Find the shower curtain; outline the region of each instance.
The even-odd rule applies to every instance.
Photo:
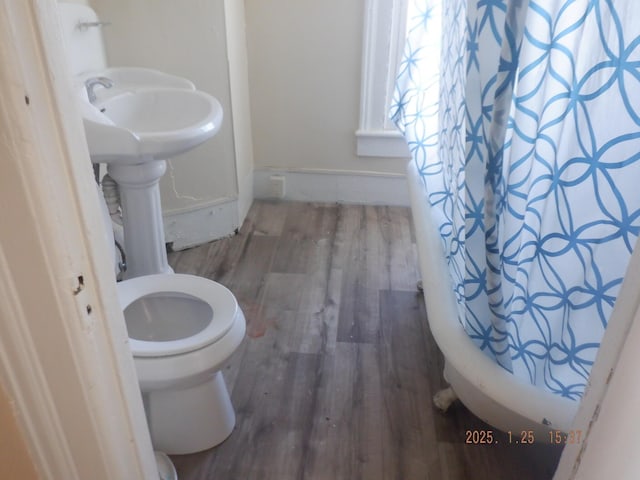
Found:
[[[479,348],[515,375],[559,395],[575,400],[580,399],[640,229],[640,12],[634,0],[409,0],[406,47],[400,66],[391,115],[406,138],[440,232],[458,308],[458,319]]]

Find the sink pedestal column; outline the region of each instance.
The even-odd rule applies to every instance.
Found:
[[[159,185],[159,181],[166,170],[166,160],[150,160],[136,165],[127,165],[109,164],[107,170],[110,175],[118,184],[122,211],[127,267],[125,278],[131,278],[145,275],[161,273],[174,273],[167,261]]]

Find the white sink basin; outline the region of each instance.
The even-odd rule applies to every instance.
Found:
[[[107,98],[99,100],[93,105],[86,102],[82,105],[84,125],[91,157],[93,163],[138,164],[153,160],[167,159],[196,147],[216,134],[221,125],[223,114],[222,107],[217,99],[201,91],[178,88],[154,87],[143,87],[130,91],[123,91]]]
[[[190,80],[153,69],[138,67],[108,67],[108,68],[86,72],[76,78],[82,87],[84,87],[84,81],[92,77],[106,77],[113,81],[117,90],[134,90],[143,87],[158,87],[179,88],[195,90],[195,86]],[[110,95],[108,90],[101,91],[108,96]]]

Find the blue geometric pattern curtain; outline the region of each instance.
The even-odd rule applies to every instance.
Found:
[[[398,79],[392,116],[407,139],[441,233],[456,296],[460,322],[479,348],[515,375],[569,399],[580,399],[640,229],[640,14],[635,0],[468,0],[410,0],[407,44]]]

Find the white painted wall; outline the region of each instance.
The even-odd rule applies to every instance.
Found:
[[[246,76],[246,50],[244,43],[244,13],[241,5],[226,12],[224,0],[177,2],[170,0],[91,0],[90,3],[102,20],[112,21],[112,25],[103,30],[105,39],[108,63],[113,66],[139,66],[153,68],[187,78],[193,81],[198,89],[211,94],[220,100],[224,110],[223,125],[216,136],[195,149],[168,162],[167,174],[161,180],[161,193],[167,240],[173,242],[175,247],[182,248],[230,234],[240,225],[253,199],[251,174],[253,165],[247,83]],[[234,79],[233,89],[230,83],[232,75]]]
[[[355,133],[359,126],[362,38],[365,0],[316,2],[216,0],[178,3],[170,0],[89,0],[102,19],[114,23],[104,30],[109,64],[146,66],[189,78],[201,89],[218,97],[225,111],[225,120],[218,135],[202,146],[170,162],[167,174],[160,183],[167,238],[179,248],[225,235],[242,221],[256,191],[259,197],[270,196],[270,177],[275,174],[285,177],[288,200],[326,200],[314,195],[314,191],[328,192],[338,189],[335,201],[386,203],[407,204],[404,176],[406,161],[398,158],[357,157]]]
[[[238,181],[238,207],[240,219],[244,219],[253,200],[253,178],[254,158],[252,138],[252,129],[249,92],[248,61],[244,2],[236,0],[225,0],[225,21],[226,25],[230,91],[233,109],[232,116],[237,177]]]
[[[113,66],[138,66],[154,68],[192,80],[197,88],[213,95],[220,100],[225,112],[225,119],[217,136],[194,150],[171,161],[161,185],[164,212],[186,209],[206,204],[222,197],[234,197],[237,193],[230,107],[229,81],[226,50],[223,0],[203,2],[177,2],[170,0],[91,0],[91,4],[101,19],[111,21],[112,25],[103,30],[106,46],[108,63]]]
[[[366,158],[356,156],[356,131],[359,125],[362,39],[364,0],[315,2],[217,0],[179,3],[169,0],[90,0],[100,17],[114,23],[104,30],[108,60],[111,65],[137,65],[158,69],[191,79],[197,87],[216,96],[225,109],[225,120],[218,135],[202,146],[170,162],[167,174],[160,183],[167,239],[180,248],[227,234],[240,224],[253,199],[254,190],[261,197],[270,196],[270,177],[274,174],[283,176],[288,185],[286,198],[296,200],[325,200],[312,192],[338,188],[336,201],[379,203],[407,203],[403,180],[406,160],[394,158]],[[382,184],[386,195],[377,195]]]
[[[357,157],[355,135],[359,121],[360,83],[364,0],[346,1],[341,0],[311,1],[272,0],[245,0],[251,100],[251,110],[256,170],[272,167],[287,170],[316,170],[357,173],[365,172],[404,174],[407,160]]]

